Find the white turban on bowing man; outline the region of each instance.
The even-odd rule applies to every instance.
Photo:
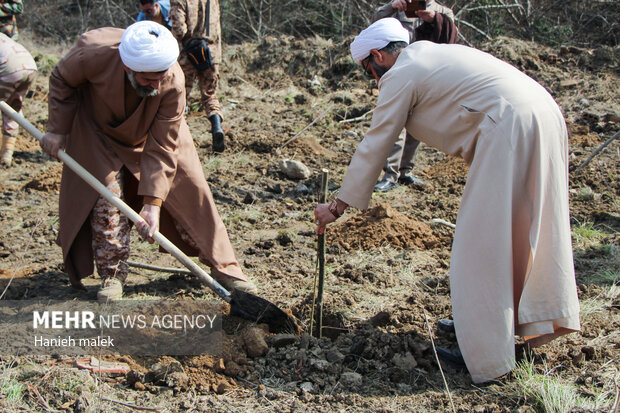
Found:
[[[172,66],[177,60],[179,55],[179,47],[177,41],[169,30],[163,26],[152,21],[141,21],[128,26],[122,36],[119,51],[123,64],[135,72],[161,72],[166,70]]]
[[[359,35],[355,37],[350,46],[352,57],[357,64],[361,64],[362,60],[369,56],[371,50],[375,49],[379,50],[387,46],[390,42],[401,41],[409,43],[409,33],[397,19],[389,17],[378,20],[367,28],[361,31]]]

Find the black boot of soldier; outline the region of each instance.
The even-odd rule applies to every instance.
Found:
[[[209,119],[212,125],[212,143],[213,141],[212,147],[215,152],[222,152],[225,150],[224,133],[221,126],[221,117],[215,113],[214,115],[210,116]]]

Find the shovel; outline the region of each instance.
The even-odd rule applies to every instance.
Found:
[[[230,314],[244,318],[257,323],[265,323],[269,325],[272,332],[289,332],[298,333],[299,328],[294,318],[270,302],[253,294],[235,289],[230,293],[162,234],[158,231],[154,233],[153,238],[159,245],[176,258],[189,270],[200,279],[219,296],[231,305]],[[117,196],[109,190],[91,174],[80,165],[63,150],[59,150],[58,157],[63,163],[84,180],[104,198],[116,207],[134,223],[145,221],[142,217]],[[44,134],[4,102],[0,102],[0,109],[18,123],[39,141]]]

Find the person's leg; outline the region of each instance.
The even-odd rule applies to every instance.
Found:
[[[21,80],[7,79],[0,78],[0,100],[4,101],[17,112],[21,114],[21,109],[23,104],[23,100],[34,76],[34,72],[28,71],[24,71]],[[3,165],[9,167],[12,163],[12,159],[17,136],[19,131],[19,126],[17,122],[3,112],[2,117],[3,122],[2,131],[2,144],[0,152],[0,161]]]
[[[219,78],[219,71],[218,64],[214,64],[212,67],[203,71],[198,73],[199,85],[203,104],[205,112],[212,125],[213,150],[217,152],[222,152],[225,148],[224,133],[221,126],[221,122],[223,119],[221,105],[217,97],[217,90]]]
[[[197,73],[197,71],[192,64],[185,60],[181,60],[180,63],[182,69],[185,77],[186,99],[186,114],[188,114],[189,108],[189,101]]]
[[[399,171],[405,143],[405,129],[399,135],[388,157],[384,168],[385,172],[380,182],[375,185],[375,190],[384,192],[392,189],[398,186],[397,182],[399,178]]]
[[[128,272],[127,261],[129,257],[130,229],[129,220],[114,206],[101,196],[97,201],[91,213],[92,239],[92,248],[97,271],[102,280],[102,286],[98,293],[99,301],[118,300],[122,295],[122,285],[126,279]],[[122,198],[122,184],[123,174],[121,170],[112,182],[107,185],[108,189],[118,196]]]
[[[206,116],[209,118],[216,114],[223,118],[221,105],[217,97],[217,91],[219,80],[219,65],[215,63],[212,67],[203,71],[198,73],[198,79],[201,96]]]
[[[415,159],[420,145],[420,141],[416,139],[408,133],[406,133],[405,141],[399,168],[399,182],[408,185],[424,185],[423,181],[413,176],[412,171],[415,163]]]
[[[258,292],[256,286],[251,280],[247,279],[234,278],[217,270],[215,267],[211,267],[211,273],[212,277],[228,290],[238,289],[247,292],[254,293]],[[183,241],[193,248],[200,251],[200,249],[196,242],[192,239],[188,232],[174,219],[174,226]],[[201,261],[208,261],[203,258]]]

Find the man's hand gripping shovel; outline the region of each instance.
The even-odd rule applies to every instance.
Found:
[[[267,323],[273,332],[287,331],[297,333],[299,328],[294,318],[270,302],[253,294],[235,289],[230,293],[171,242],[157,230],[152,238],[163,248],[175,257],[192,273],[198,277],[220,297],[231,305],[231,315],[239,316],[257,323]],[[83,179],[102,196],[136,224],[144,222],[143,218],[117,196],[110,191],[90,173],[80,165],[63,150],[58,150],[58,159]],[[18,123],[39,141],[44,134],[4,102],[0,102],[0,109]]]

